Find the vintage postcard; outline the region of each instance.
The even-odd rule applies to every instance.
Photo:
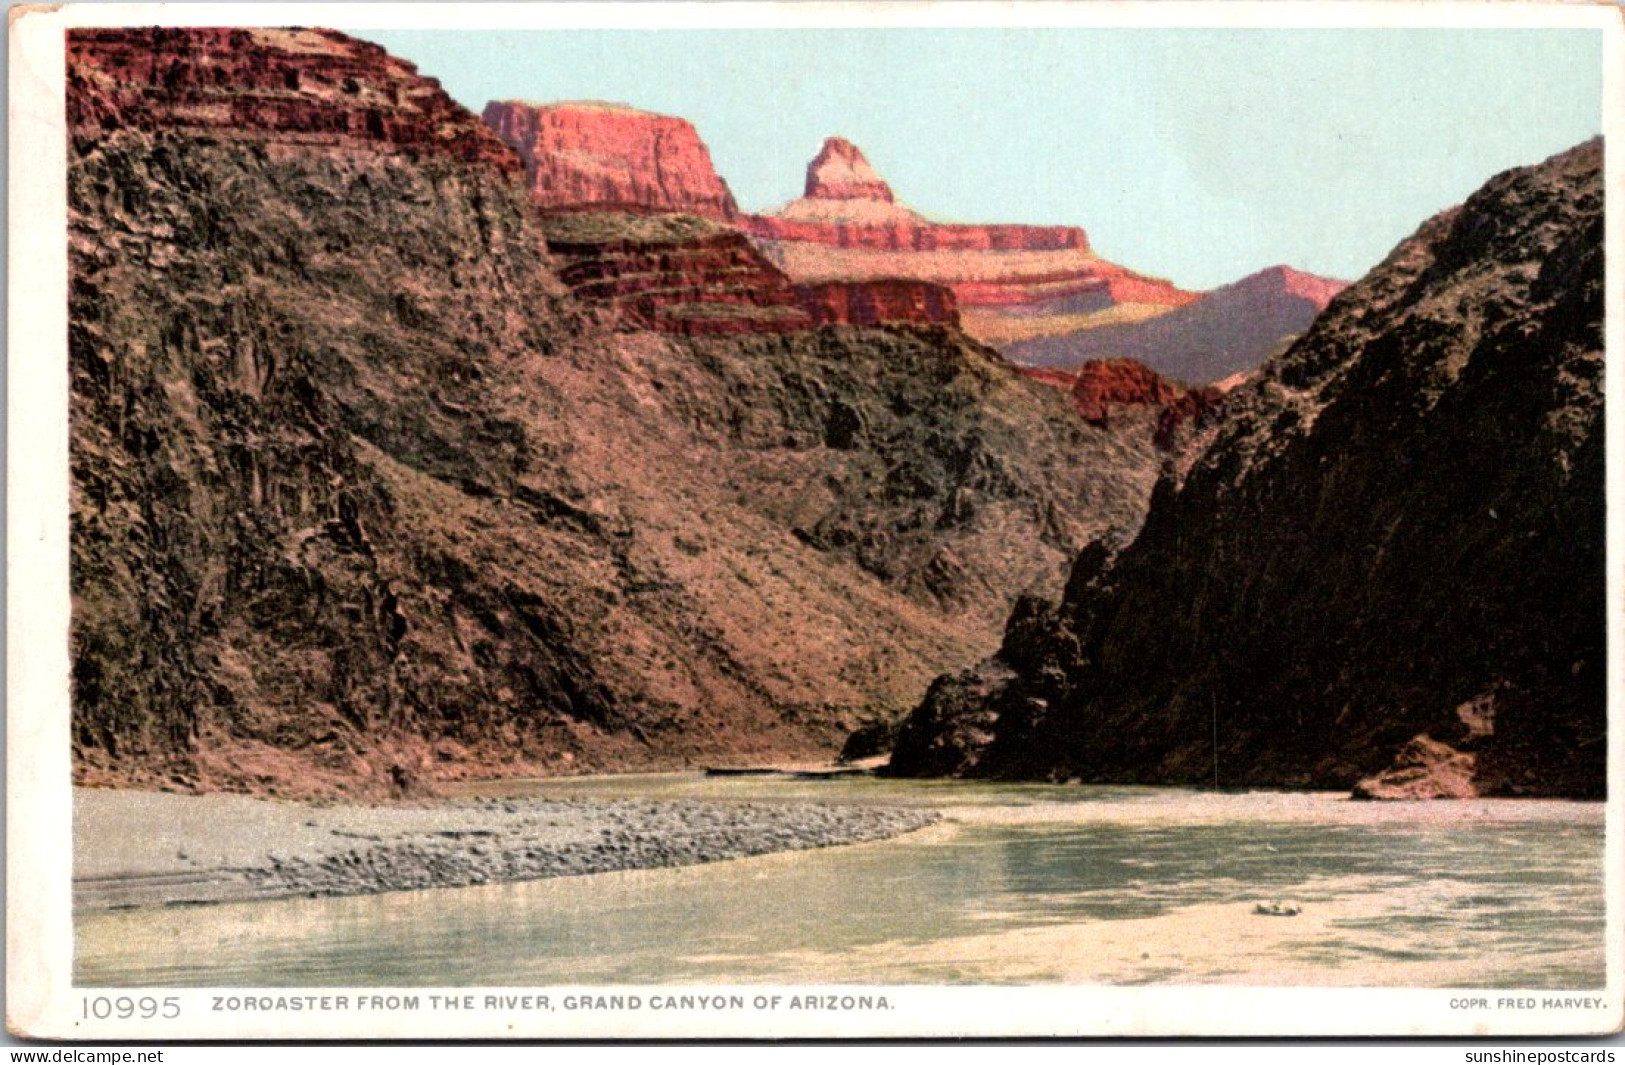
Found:
[[[1620,308],[1619,12],[1587,4],[883,3],[40,6],[11,12],[8,648],[8,1027],[50,1039],[1522,1035],[1617,1033],[1625,1004],[1618,699],[1620,554],[1605,502],[1622,429],[1603,412]]]

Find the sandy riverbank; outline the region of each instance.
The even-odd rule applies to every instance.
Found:
[[[516,881],[632,869],[682,866],[769,853],[871,841],[912,831],[940,819],[934,810],[883,806],[653,800],[472,799],[376,806],[314,805],[230,795],[191,795],[103,789],[76,789],[74,800],[74,908],[81,912],[131,906],[189,904],[278,897],[347,895]]]

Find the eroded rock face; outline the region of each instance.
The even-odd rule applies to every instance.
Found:
[[[702,221],[741,221],[731,194],[712,166],[708,150],[687,121],[611,105],[583,104],[536,105],[504,100],[487,105],[483,120],[524,156],[534,201],[543,209],[549,249],[564,262],[559,275],[579,298],[610,308],[624,326],[683,336],[780,333],[827,325],[958,325],[952,291],[925,282],[885,279],[795,285],[737,229]],[[891,194],[854,145],[832,138],[808,170],[807,186],[825,199],[890,201]]]
[[[1042,368],[1015,366],[1019,374],[1066,391],[1079,415],[1089,424],[1106,428],[1125,416],[1142,421],[1145,414],[1150,414],[1154,442],[1163,450],[1172,450],[1182,441],[1188,428],[1204,425],[1216,418],[1225,394],[1236,382],[1191,389],[1167,379],[1135,360],[1093,360],[1071,372]]]
[[[796,286],[798,298],[816,325],[841,324],[863,326],[896,325],[949,326],[958,328],[959,322],[953,291],[945,286],[913,281],[883,279],[863,282],[831,282]]]
[[[833,137],[827,139],[807,169],[804,196],[809,199],[857,200],[874,200],[890,203],[895,201],[891,189],[878,175],[858,148],[843,138]]]
[[[489,102],[484,111],[484,121],[523,157],[530,174],[532,198],[542,208],[595,206],[608,209],[677,212],[723,221],[732,220],[740,213],[730,190],[715,170],[708,150],[690,121],[617,105],[579,102],[542,105],[512,100]]]
[[[561,260],[560,277],[585,302],[608,307],[626,327],[686,336],[792,332],[828,325],[880,326],[889,325],[957,327],[958,320],[951,290],[920,282],[884,280],[797,286],[762,257],[743,233],[690,216],[650,214],[628,215],[605,211],[577,211],[548,215],[543,221],[550,250]]]
[[[577,211],[543,218],[549,250],[560,260],[559,276],[575,295],[590,304],[607,307],[625,326],[684,336],[776,333],[811,328],[814,323],[788,279],[764,260],[741,233],[688,215],[630,215],[605,211]]]
[[[1085,231],[1078,227],[999,224],[948,224],[935,222],[901,203],[856,146],[840,138],[830,138],[809,166],[804,196],[772,213],[742,217],[739,222],[771,260],[801,286],[906,281],[944,286],[952,291],[956,308],[984,311],[960,320],[969,334],[1002,349],[1004,332],[1030,330],[1052,313],[1071,321],[1081,309],[1098,309],[1128,303],[1164,310],[1197,298],[1160,279],[1143,276],[1094,256]]]
[[[353,150],[450,159],[511,174],[521,170],[519,157],[446,95],[436,80],[419,76],[414,65],[389,55],[378,46],[327,30],[163,28],[77,29],[67,39],[67,122],[74,137],[92,137],[119,129],[174,132],[217,141],[241,141],[274,148]]]
[[[765,240],[794,241],[873,251],[1089,251],[1086,233],[1077,227],[1008,225],[955,225],[934,223],[901,204],[856,146],[840,137],[828,138],[807,169],[804,196],[774,214],[750,216],[742,220],[749,232]]]
[[[843,138],[830,137],[807,167],[804,196],[774,214],[747,216],[741,222],[749,232],[765,240],[803,242],[870,251],[1089,251],[1087,236],[1081,228],[1058,226],[993,225],[953,225],[934,223],[898,202],[890,186],[877,174],[859,148]]]
[[[1139,521],[1155,473],[1150,449],[1098,439],[1054,393],[1022,381],[952,329],[823,328],[708,336],[657,327],[672,307],[642,275],[691,280],[713,314],[764,308],[725,300],[731,287],[793,300],[734,235],[698,218],[589,212],[564,222],[536,211],[517,156],[408,67],[360,42],[323,32],[70,31],[68,196],[73,740],[75,779],[87,783],[372,796],[401,795],[455,776],[579,772],[831,756],[856,724],[901,716],[935,675],[981,657],[1021,588],[1057,588],[1078,544]],[[558,277],[576,263],[552,242],[624,261],[571,279],[654,311],[656,328],[633,328]],[[398,94],[404,112],[371,125],[367,108]]]
[[[1097,424],[1106,424],[1112,407],[1122,405],[1162,408],[1172,404],[1186,391],[1141,363],[1130,360],[1099,360],[1085,363],[1076,370],[1070,394],[1081,416],[1087,421]]]
[[[1303,338],[1230,396],[1214,441],[1184,474],[1160,483],[1143,531],[1126,550],[1084,552],[1060,603],[1013,615],[995,667],[1015,672],[991,698],[928,699],[905,732],[892,763],[897,773],[938,772],[938,735],[992,735],[968,761],[984,775],[1195,784],[1219,777],[1224,785],[1353,787],[1369,794],[1602,795],[1605,787],[1604,515],[1602,418],[1603,198],[1600,140],[1495,178],[1463,205],[1429,220],[1370,274],[1334,300]],[[1461,715],[1462,706],[1488,707],[1474,726]]]
[[[1162,315],[1134,321],[1093,325],[1072,331],[1015,342],[1004,349],[1009,358],[1024,365],[1069,368],[1090,360],[1132,357],[1160,373],[1195,385],[1209,384],[1238,373],[1252,372],[1287,341],[1303,332],[1347,284],[1278,265],[1196,298]],[[1131,292],[1117,302],[1147,302]]]

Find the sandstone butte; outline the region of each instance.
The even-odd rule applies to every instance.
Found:
[[[743,216],[739,223],[798,281],[858,280],[886,276],[913,278],[948,284],[961,307],[1007,307],[1083,299],[1103,306],[1127,302],[1173,307],[1197,298],[1165,281],[1141,275],[1096,257],[1083,228],[1010,224],[953,224],[934,222],[901,203],[855,144],[832,136],[809,163],[802,197],[769,214]]]
[[[528,168],[533,201],[543,208],[592,206],[612,209],[683,212],[723,222],[737,218],[739,211],[731,191],[715,170],[708,150],[690,121],[601,102],[577,102],[541,105],[515,100],[490,101],[482,114],[487,125],[518,151]]]
[[[874,200],[891,203],[896,199],[888,184],[882,180],[857,147],[843,138],[833,137],[825,141],[820,151],[808,168],[804,196],[809,199],[848,200]]]

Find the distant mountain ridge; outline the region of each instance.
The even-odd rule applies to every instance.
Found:
[[[1064,369],[1098,359],[1137,359],[1163,375],[1197,386],[1256,369],[1286,338],[1301,334],[1348,284],[1282,266],[1274,266],[1202,295],[1199,299],[1161,315],[1137,321],[1106,324],[1014,343],[1003,349],[1009,358],[1023,365]]]

